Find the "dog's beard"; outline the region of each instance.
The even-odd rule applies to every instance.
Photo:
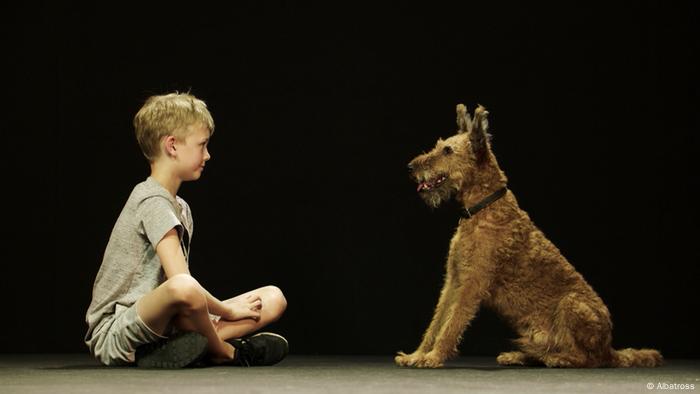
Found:
[[[439,187],[431,190],[419,192],[420,196],[424,201],[428,205],[433,208],[437,208],[445,202],[450,200],[453,196],[456,190],[451,184],[445,183]]]

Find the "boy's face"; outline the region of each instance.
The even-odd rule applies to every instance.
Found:
[[[207,149],[210,136],[210,132],[208,128],[202,124],[199,123],[188,126],[189,132],[184,141],[179,141],[175,142],[177,151],[177,164],[179,176],[183,181],[189,181],[199,179],[206,163],[211,157]]]

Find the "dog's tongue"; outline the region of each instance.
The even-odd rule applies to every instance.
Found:
[[[424,189],[428,189],[429,187],[427,182],[423,182],[418,185],[417,190],[419,192]]]

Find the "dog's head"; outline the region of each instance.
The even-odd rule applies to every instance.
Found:
[[[458,130],[456,134],[445,140],[439,139],[432,150],[413,159],[408,166],[411,176],[418,185],[417,189],[420,195],[427,204],[433,207],[437,207],[454,196],[457,192],[469,188],[474,182],[476,172],[490,159],[490,149],[487,117],[488,113],[484,107],[478,106],[472,118],[463,104],[458,104],[457,109],[457,122]]]

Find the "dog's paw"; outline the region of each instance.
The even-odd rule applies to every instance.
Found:
[[[416,362],[422,357],[422,353],[416,352],[410,354],[406,354],[403,352],[398,352],[394,359],[396,364],[400,366],[409,367],[415,366]]]
[[[445,358],[439,355],[435,352],[431,351],[432,352],[427,353],[421,357],[415,362],[414,366],[420,368],[440,368],[444,366],[444,362]]]
[[[578,366],[569,359],[565,357],[545,355],[542,360],[545,365],[550,368],[572,368]]]
[[[506,366],[511,365],[526,365],[526,357],[524,353],[516,351],[511,352],[504,352],[500,354],[497,358],[498,364]]]

